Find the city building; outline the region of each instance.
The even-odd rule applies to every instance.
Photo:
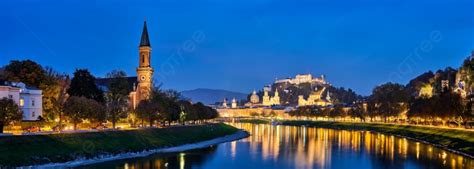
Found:
[[[296,75],[296,77],[287,79],[277,80],[271,85],[267,85],[263,87],[263,95],[258,95],[255,89],[250,96],[248,102],[244,104],[244,106],[239,107],[235,99],[233,99],[228,107],[227,99],[223,99],[222,105],[216,107],[223,117],[242,117],[251,116],[257,114],[263,114],[267,115],[272,114],[277,114],[278,117],[285,117],[289,116],[286,112],[296,109],[296,105],[291,105],[287,103],[282,103],[280,96],[280,92],[283,92],[284,96],[287,97],[289,92],[280,86],[285,86],[296,85],[304,83],[309,83],[313,86],[320,86],[319,91],[317,87],[313,88],[316,89],[310,93],[308,99],[305,99],[303,95],[298,96],[298,106],[308,106],[312,105],[321,106],[325,106],[332,105],[331,95],[327,88],[330,84],[326,82],[323,75],[319,78],[315,78],[310,74],[305,74],[303,75]],[[271,97],[272,87],[274,91]]]
[[[276,89],[273,97],[269,96],[268,92],[269,92],[268,90],[264,90],[264,95],[262,99],[262,105],[265,106],[280,105],[280,99],[279,95],[278,90],[277,91]]]
[[[234,108],[238,108],[236,99],[234,98],[232,99],[231,108],[236,109]]]
[[[308,99],[305,99],[303,95],[299,95],[298,98],[298,106],[310,106],[308,105],[324,106],[331,105],[331,99],[329,91],[327,93],[326,98],[323,98],[323,95],[326,91],[326,87],[322,87],[324,88],[318,90],[318,88],[317,88],[309,95]]]
[[[16,103],[17,103],[22,112],[23,116],[23,121],[33,121],[40,120],[42,115],[42,90],[32,87],[27,87],[24,83],[18,82],[10,82],[0,81],[0,98],[7,98],[11,99]]]
[[[20,94],[20,88],[12,86],[11,83],[3,81],[0,81],[0,99],[4,98],[8,98],[13,100],[18,104],[19,104]]]
[[[260,100],[259,96],[258,96],[256,91],[254,90],[250,98],[250,103],[253,104],[257,104],[261,101]]]
[[[222,108],[228,108],[227,100],[225,97],[222,103]]]

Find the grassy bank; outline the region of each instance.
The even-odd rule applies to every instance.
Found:
[[[335,122],[315,121],[282,121],[281,125],[288,125],[299,126],[303,125],[307,126],[316,127],[337,129],[352,130],[361,130],[372,131],[408,137],[428,142],[434,144],[440,145],[447,148],[465,153],[474,156],[474,131],[463,130],[455,129],[441,128],[422,126],[402,125],[392,124],[370,123]]]
[[[177,127],[158,129],[150,129],[123,131],[111,131],[87,133],[56,134],[52,135],[17,136],[5,137],[0,137],[0,166],[21,166],[54,162],[65,162],[81,157],[91,158],[101,154],[114,154],[126,152],[135,152],[150,149],[175,146],[203,141],[235,133],[239,130],[226,124],[214,124],[210,125]]]

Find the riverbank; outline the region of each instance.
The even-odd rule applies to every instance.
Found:
[[[136,152],[122,153],[114,155],[106,155],[91,159],[80,159],[63,163],[53,163],[33,166],[40,168],[68,168],[81,166],[99,163],[103,162],[119,160],[133,158],[144,157],[159,153],[173,153],[186,151],[196,149],[203,148],[222,143],[227,142],[233,141],[248,137],[249,133],[243,130],[239,130],[233,134],[213,139],[196,143],[188,144],[167,148],[162,148],[147,150],[140,152]]]
[[[96,160],[108,157],[109,158],[126,154],[138,154],[154,150],[170,148],[190,144],[207,141],[234,134],[241,130],[234,127],[220,123],[222,124],[214,124],[194,126],[188,126],[165,128],[142,129],[138,130],[120,131],[111,131],[84,133],[54,134],[50,135],[14,136],[4,137],[0,137],[0,167],[4,166],[8,167],[23,166],[57,163],[64,163],[74,161],[79,161]]]
[[[360,130],[377,132],[389,134],[408,138],[423,142],[429,143],[448,150],[474,158],[474,131],[458,129],[440,128],[424,126],[402,125],[378,123],[364,123],[342,122],[314,121],[279,121],[279,125],[302,126],[325,128],[345,130]]]

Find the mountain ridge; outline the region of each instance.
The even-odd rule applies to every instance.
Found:
[[[247,94],[239,92],[221,89],[201,88],[195,88],[197,89],[187,90],[181,91],[181,95],[186,98],[190,99],[194,102],[201,102],[208,105],[213,104],[217,102],[221,102],[224,98],[227,98],[228,100],[229,101],[234,98],[238,101],[247,99]]]

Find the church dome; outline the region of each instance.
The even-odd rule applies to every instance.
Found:
[[[259,97],[256,92],[255,90],[254,90],[250,98],[250,102],[254,104],[260,103],[259,102]]]

